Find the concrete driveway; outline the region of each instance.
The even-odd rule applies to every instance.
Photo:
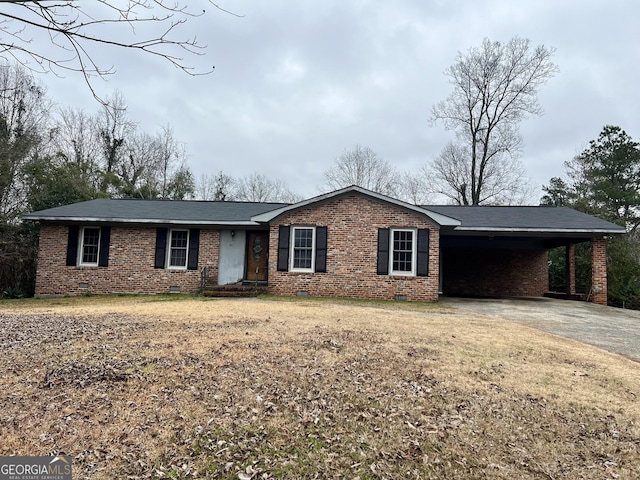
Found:
[[[444,304],[460,309],[502,318],[522,323],[547,332],[575,339],[609,351],[624,355],[640,362],[640,311],[634,311],[602,306],[584,302],[562,300],[539,297],[497,299],[473,298],[441,297],[440,301]]]

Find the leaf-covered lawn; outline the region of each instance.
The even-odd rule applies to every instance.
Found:
[[[420,304],[251,300],[212,300],[154,301],[150,298],[94,298],[71,301],[7,302],[0,306],[0,455],[39,455],[65,453],[73,456],[74,478],[221,478],[244,479],[295,478],[502,478],[636,478],[640,476],[639,364],[615,355],[501,320]]]

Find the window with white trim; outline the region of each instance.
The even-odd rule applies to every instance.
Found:
[[[171,230],[169,242],[167,266],[171,269],[186,269],[187,267],[189,232],[188,230]]]
[[[315,227],[292,227],[291,244],[291,250],[292,250],[290,271],[309,272],[314,272],[315,254]]]
[[[78,264],[82,266],[98,266],[99,251],[100,245],[100,227],[82,227],[80,234],[80,238],[79,259]]]
[[[391,245],[390,263],[389,270],[391,275],[401,275],[414,276],[416,273],[416,231],[413,229],[391,229]]]

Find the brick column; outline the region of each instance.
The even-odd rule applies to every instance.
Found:
[[[573,297],[576,293],[576,288],[575,265],[575,244],[571,243],[566,246],[566,293],[568,297]]]
[[[592,277],[591,298],[591,302],[603,305],[607,305],[607,276],[606,243],[606,239],[592,239],[591,244]]]

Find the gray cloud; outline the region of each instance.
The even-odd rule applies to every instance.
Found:
[[[537,185],[563,173],[562,164],[595,139],[604,124],[618,124],[636,139],[640,137],[637,85],[640,50],[635,22],[640,12],[640,3],[621,1],[490,1],[486,2],[405,0],[386,4],[363,0],[351,1],[249,2],[245,0],[222,5],[246,16],[239,19],[214,10],[187,25],[208,48],[206,56],[192,59],[196,67],[217,66],[214,74],[202,77],[188,77],[161,61],[130,52],[111,52],[111,60],[119,72],[106,83],[96,84],[102,94],[120,89],[129,104],[131,117],[149,132],[170,122],[177,138],[186,143],[195,175],[220,171],[237,177],[255,172],[281,178],[302,195],[315,195],[323,173],[341,152],[357,143],[368,146],[401,170],[415,169],[435,156],[453,135],[439,126],[429,126],[430,106],[449,95],[450,87],[442,73],[454,60],[456,53],[480,44],[483,37],[505,41],[516,35],[531,39],[532,43],[554,46],[560,71],[539,93],[545,116],[525,120],[521,126],[524,140],[523,162]],[[50,76],[44,79],[52,96],[62,103],[95,111],[97,107],[79,79],[67,76],[63,81]]]

